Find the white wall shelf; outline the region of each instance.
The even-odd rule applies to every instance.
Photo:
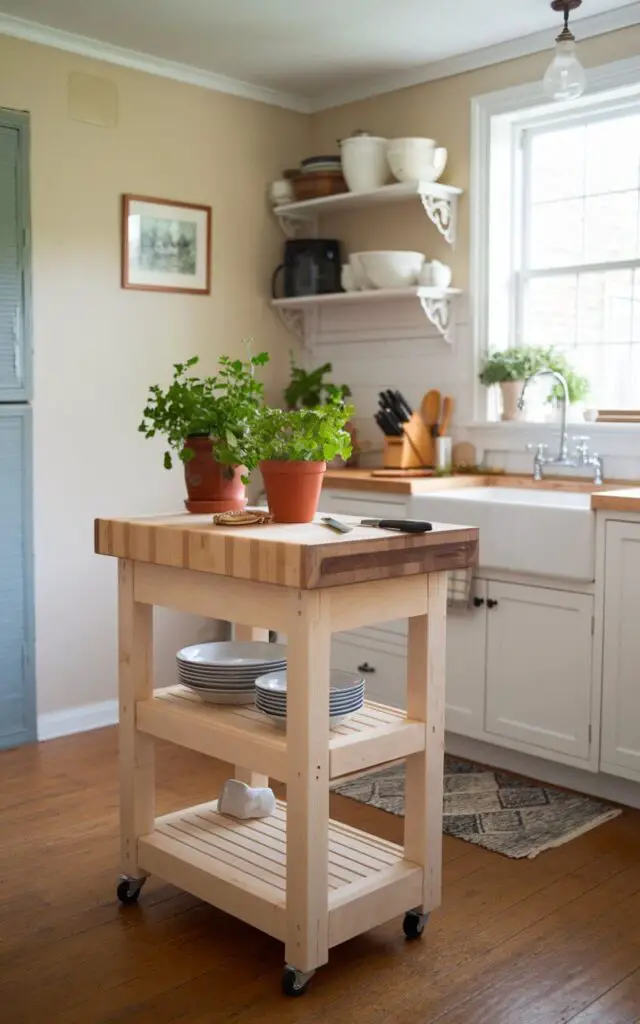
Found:
[[[317,218],[324,213],[338,212],[419,198],[426,214],[450,245],[455,241],[457,200],[464,190],[456,187],[433,182],[418,181],[387,185],[373,191],[362,193],[346,192],[335,195],[275,207],[274,211],[286,236],[291,239],[297,237],[303,229],[308,231],[310,223],[317,232]]]
[[[451,306],[452,299],[461,294],[461,289],[441,289],[433,287],[411,287],[402,289],[384,289],[334,293],[272,300],[271,305],[277,312],[286,328],[305,340],[308,332],[308,312],[315,311],[327,307],[355,306],[363,304],[391,302],[395,303],[399,301],[416,303],[420,306],[425,316],[446,341],[450,341],[449,333]]]

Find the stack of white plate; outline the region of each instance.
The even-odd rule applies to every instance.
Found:
[[[365,683],[363,677],[340,671],[330,671],[330,728],[340,724],[363,706]],[[287,703],[287,671],[274,671],[257,678],[255,682],[255,698],[257,708],[267,715],[273,723],[282,727],[286,727]]]
[[[256,678],[268,672],[286,670],[286,649],[285,645],[262,642],[233,642],[229,641],[198,644],[184,648],[177,652],[178,681],[195,692],[206,702],[216,704],[253,704]]]

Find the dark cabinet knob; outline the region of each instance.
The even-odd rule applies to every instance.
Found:
[[[485,605],[485,600],[479,597],[474,597],[473,602],[474,607],[479,608]]]
[[[494,599],[488,599],[487,601],[487,605],[489,609],[492,609],[498,606],[498,601]]]
[[[369,665],[368,662],[366,662],[357,666],[357,671],[364,673],[372,674],[376,671],[375,667]]]

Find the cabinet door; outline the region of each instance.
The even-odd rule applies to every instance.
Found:
[[[0,406],[0,720],[0,747],[14,746],[35,738],[34,686],[32,664],[31,546],[30,521],[30,409]]]
[[[640,524],[629,522],[608,522],[606,526],[602,724],[601,767],[606,771],[640,781]]]
[[[27,321],[28,307],[26,291],[27,283],[25,242],[26,234],[26,197],[22,194],[23,174],[23,147],[19,128],[0,125],[0,401],[16,402],[28,397],[28,368]]]
[[[562,760],[566,757],[588,760],[590,750],[590,718],[592,679],[592,628],[593,600],[592,596],[526,586],[489,582],[488,591],[487,632],[487,681],[486,732],[527,745],[534,754],[537,747]]]
[[[332,654],[331,663],[333,668],[361,674],[365,681],[367,698],[387,705],[406,708],[406,656],[386,650],[382,646],[369,643],[365,645],[357,633],[337,633],[332,642]]]
[[[466,611],[449,610],[447,618],[446,687],[446,730],[457,734],[483,738],[484,722],[486,659],[486,630],[487,614],[486,607],[487,585],[485,581],[476,580],[474,590],[476,601],[482,603]]]

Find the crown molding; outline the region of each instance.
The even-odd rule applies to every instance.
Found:
[[[523,37],[449,58],[419,67],[361,81],[348,88],[325,92],[310,101],[311,112],[317,112],[349,103],[364,100],[390,92],[473,71],[481,68],[530,55],[553,47],[554,33],[552,28]],[[640,0],[632,3],[599,15],[572,20],[572,25],[575,30],[578,43],[583,40],[640,24]]]
[[[82,56],[188,84],[303,113],[311,113],[311,105],[308,99],[257,85],[176,62],[131,50],[72,33],[52,28],[42,24],[10,16],[0,13],[0,34],[77,54]]]

